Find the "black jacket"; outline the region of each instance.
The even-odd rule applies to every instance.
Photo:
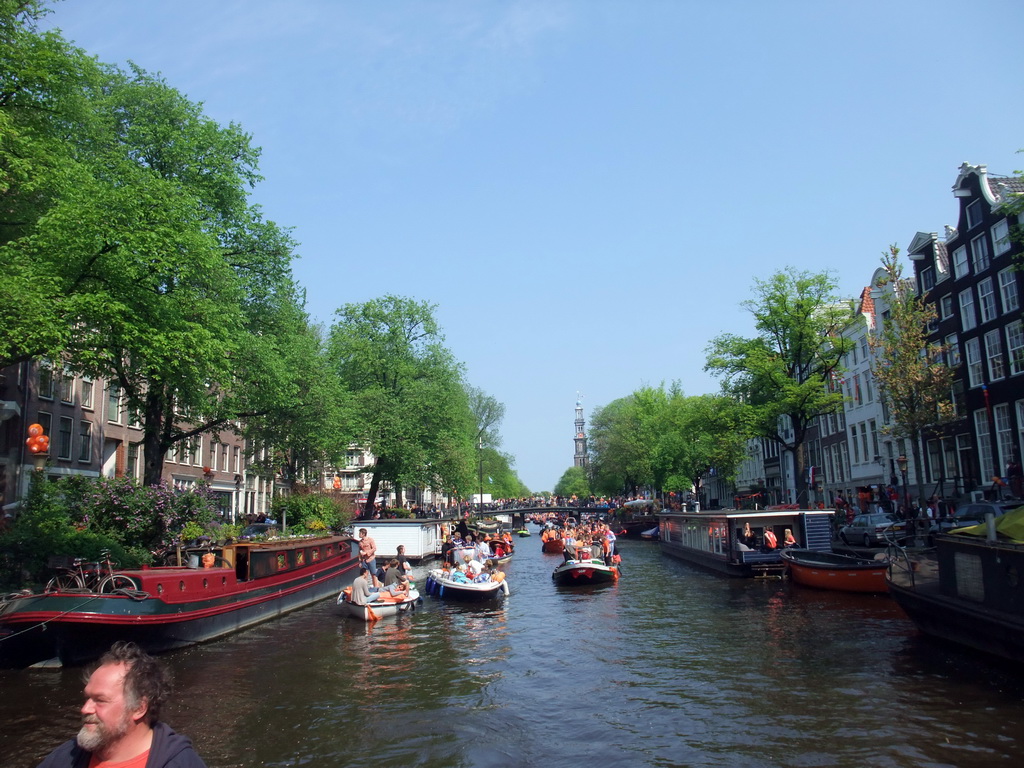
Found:
[[[153,729],[153,739],[145,768],[207,768],[205,764],[194,750],[190,739],[184,735],[178,734],[163,722],[157,722]],[[73,738],[56,748],[37,768],[87,768],[91,754],[78,746],[76,740]]]

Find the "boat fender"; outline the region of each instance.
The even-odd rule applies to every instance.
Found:
[[[501,588],[505,595],[508,596],[510,592],[508,582],[506,581],[501,581]]]

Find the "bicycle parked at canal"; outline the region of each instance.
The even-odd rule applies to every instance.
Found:
[[[115,573],[120,564],[110,559],[110,550],[102,550],[101,561],[90,562],[83,558],[72,558],[65,556],[54,556],[49,559],[49,566],[59,572],[46,584],[45,592],[87,592],[112,593],[118,590],[133,590],[137,587],[131,578]]]

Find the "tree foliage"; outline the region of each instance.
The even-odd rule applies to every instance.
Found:
[[[776,273],[767,280],[754,280],[754,298],[742,304],[754,316],[756,335],[750,338],[729,334],[719,335],[708,347],[705,369],[722,379],[724,392],[743,404],[750,434],[775,441],[793,454],[796,468],[797,499],[806,493],[806,458],[803,447],[809,436],[808,432],[817,417],[842,410],[843,396],[830,386],[851,343],[841,332],[853,317],[850,306],[836,295],[836,282],[830,274],[802,272],[791,268]]]
[[[585,467],[573,466],[566,469],[556,484],[553,491],[554,495],[567,498],[574,496],[578,498],[585,498],[592,495],[589,479]]]
[[[873,354],[871,369],[883,401],[890,414],[892,435],[910,440],[915,469],[921,467],[920,438],[924,430],[955,420],[956,414],[951,395],[956,368],[948,364],[948,347],[943,344],[928,344],[928,326],[936,318],[935,305],[926,303],[914,290],[912,284],[903,280],[898,248],[893,244],[881,259],[886,275],[878,284],[888,289],[889,316],[867,339]]]
[[[473,442],[474,428],[460,366],[445,346],[430,303],[389,295],[360,304],[348,304],[338,310],[330,335],[330,354],[339,377],[351,395],[355,428],[354,439],[376,456],[365,509],[371,510],[382,481],[390,483],[396,490],[408,486],[424,486],[439,490],[469,490],[473,488],[476,447]]]

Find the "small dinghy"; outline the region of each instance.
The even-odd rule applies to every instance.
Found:
[[[605,565],[604,561],[599,559],[591,559],[589,560],[570,560],[555,568],[552,577],[556,585],[563,586],[583,586],[615,583],[620,575],[618,567]]]
[[[343,614],[364,621],[375,621],[381,618],[398,614],[414,611],[416,604],[420,599],[420,593],[413,587],[407,594],[396,598],[387,598],[364,605],[358,605],[350,601],[351,587],[348,587],[339,594],[337,602]]]
[[[880,593],[888,592],[886,577],[889,562],[835,553],[800,549],[785,549],[780,554],[788,569],[790,577],[795,583],[817,588],[853,592]]]
[[[431,570],[426,581],[425,590],[427,594],[441,599],[466,602],[473,602],[499,599],[508,595],[510,591],[508,583],[503,574],[501,579],[482,582],[466,582],[453,580],[448,572],[440,569]]]

